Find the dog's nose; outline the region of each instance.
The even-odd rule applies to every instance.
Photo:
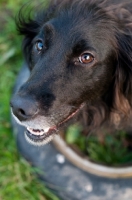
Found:
[[[31,118],[38,113],[38,108],[35,101],[32,99],[27,98],[26,100],[26,98],[22,98],[22,97],[17,96],[13,98],[12,99],[10,103],[12,110],[13,114],[21,121],[29,120]]]

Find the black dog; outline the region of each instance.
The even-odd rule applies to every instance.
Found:
[[[46,143],[52,139],[59,127],[71,118],[84,109],[87,114],[87,124],[93,127],[100,124],[104,121],[111,118],[115,119],[119,119],[118,122],[129,116],[132,104],[132,14],[132,1],[113,1],[81,0],[64,0],[62,1],[52,1],[46,11],[44,10],[38,12],[34,20],[30,19],[24,19],[24,12],[19,14],[18,26],[19,32],[25,36],[24,43],[24,53],[29,67],[31,71],[31,75],[27,81],[20,89],[16,95],[12,98],[11,102],[12,112],[14,116],[23,126],[27,127],[26,138],[34,144],[42,144]]]

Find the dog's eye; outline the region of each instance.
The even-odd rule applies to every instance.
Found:
[[[79,62],[85,64],[91,63],[94,59],[93,55],[89,53],[83,53],[79,58]]]
[[[42,41],[37,41],[36,44],[36,48],[38,51],[42,51],[43,47],[44,46]]]

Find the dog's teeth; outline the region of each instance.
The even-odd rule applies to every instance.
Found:
[[[43,130],[45,131],[43,132],[47,133],[48,132],[50,128],[47,128]]]
[[[36,135],[43,135],[45,133],[37,129],[33,129],[28,127],[27,129],[31,134]]]
[[[44,129],[46,130],[40,129],[32,129],[34,128],[27,127],[27,129],[31,134],[35,135],[39,135],[40,136],[47,133],[49,130],[49,128]]]

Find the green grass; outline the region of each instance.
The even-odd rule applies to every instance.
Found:
[[[14,138],[11,130],[10,117],[9,103],[12,90],[15,79],[18,72],[22,63],[21,45],[20,40],[22,39],[18,36],[16,29],[13,17],[18,11],[21,6],[27,0],[0,0],[0,14],[1,12],[0,22],[1,26],[0,27],[0,200],[58,200],[58,198],[41,183],[36,177],[33,172],[35,170],[18,154]]]
[[[132,164],[132,150],[130,150],[130,146],[132,141],[132,137],[127,133],[121,130],[118,130],[113,133],[109,133],[105,130],[102,131],[101,136],[101,137],[95,133],[88,136],[88,138],[82,134],[83,129],[82,128],[82,127],[77,124],[76,124],[69,126],[66,132],[66,138],[65,138],[68,144],[73,145],[74,145],[80,149],[88,158],[95,162],[110,166],[117,166],[128,165]]]

